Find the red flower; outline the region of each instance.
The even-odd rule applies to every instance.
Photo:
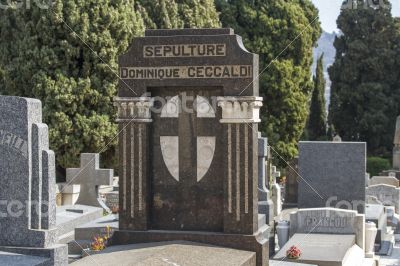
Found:
[[[301,253],[300,249],[295,246],[293,246],[288,250],[287,250],[286,254],[289,259],[296,259],[300,258],[301,254]]]

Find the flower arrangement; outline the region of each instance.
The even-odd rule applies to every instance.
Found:
[[[102,236],[96,236],[91,243],[90,248],[93,251],[99,251],[103,250],[107,247],[109,239],[110,239],[111,232],[111,228],[112,227],[108,226],[106,228],[106,235]]]
[[[295,246],[293,246],[288,250],[287,250],[286,254],[289,259],[299,259],[301,255],[301,253],[300,249]]]

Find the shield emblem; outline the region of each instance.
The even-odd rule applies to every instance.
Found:
[[[216,144],[216,140],[215,136],[197,136],[197,149],[196,153],[197,157],[197,182],[201,181],[208,171],[211,165],[214,156]],[[169,172],[174,179],[179,182],[179,136],[160,136],[160,144],[163,160]],[[192,107],[196,113],[197,118],[215,118],[216,116],[214,109],[206,98],[201,96],[197,96]],[[182,103],[179,94],[169,99],[161,111],[161,118],[178,118],[180,113],[182,112]]]

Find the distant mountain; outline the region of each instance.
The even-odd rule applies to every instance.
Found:
[[[331,83],[327,69],[330,66],[334,63],[335,58],[336,50],[333,45],[337,33],[334,32],[332,33],[323,32],[319,40],[318,41],[318,45],[314,50],[314,59],[312,67],[312,71],[314,75],[315,74],[316,68],[316,63],[319,56],[323,53],[324,55],[324,75],[326,79],[326,84],[325,95],[327,106],[328,108],[330,97],[330,91]]]

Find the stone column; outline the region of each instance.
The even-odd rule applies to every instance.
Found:
[[[149,174],[149,124],[152,122],[150,109],[153,103],[152,98],[148,97],[140,97],[124,98],[118,97],[114,100],[118,110],[118,116],[117,121],[119,125],[119,186],[120,190],[119,209],[120,210],[119,219],[120,229],[139,230],[148,230],[149,210],[148,206],[149,198],[150,179]]]
[[[226,153],[223,164],[225,168],[224,183],[224,233],[252,234],[258,230],[258,136],[259,110],[262,105],[262,98],[253,96],[237,97],[227,96],[229,97],[217,97],[218,104],[222,109],[222,118],[219,123],[224,124],[222,140],[223,138],[226,149]]]

